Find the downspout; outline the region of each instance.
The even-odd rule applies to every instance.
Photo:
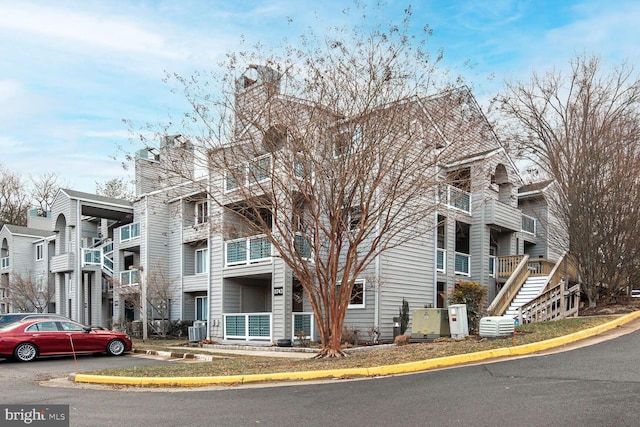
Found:
[[[184,256],[183,239],[184,229],[183,225],[184,221],[184,208],[182,199],[180,199],[180,218],[179,231],[180,235],[179,244],[179,251],[180,281],[180,319],[184,319]]]
[[[435,226],[433,231],[434,235],[434,253],[435,257],[432,261],[434,265],[433,272],[433,290],[434,288],[432,303],[432,307],[437,308],[438,284],[437,272],[438,242],[438,213],[437,208],[434,213],[434,222]],[[446,256],[443,261],[445,264],[446,269]],[[446,241],[446,232],[445,234],[445,243]],[[445,225],[445,232],[446,230],[446,223]]]
[[[207,183],[206,202],[207,216],[210,218],[206,218],[207,232],[207,264],[208,262],[207,271],[207,305],[206,309],[207,331],[207,339],[211,340],[212,317],[211,308],[212,302],[211,298],[212,276],[212,272],[213,264],[212,259],[211,230],[211,212],[209,204],[209,195],[211,192],[211,185],[210,174],[207,169]]]
[[[84,314],[82,308],[83,305],[82,290],[83,285],[82,280],[83,276],[82,271],[82,260],[81,237],[80,239],[82,225],[81,220],[81,201],[76,198],[76,224],[74,228],[75,230],[76,268],[75,274],[76,298],[76,320],[80,323],[85,323],[84,318]]]

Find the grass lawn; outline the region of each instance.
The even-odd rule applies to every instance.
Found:
[[[230,356],[225,354],[223,358],[205,362],[181,363],[179,362],[156,366],[142,366],[120,369],[111,369],[82,372],[86,374],[143,377],[213,376],[318,370],[359,367],[371,367],[417,361],[440,357],[537,342],[565,335],[598,325],[613,319],[610,316],[572,318],[555,321],[535,323],[518,326],[513,337],[493,339],[479,339],[472,337],[462,340],[442,339],[429,343],[420,343],[376,349],[372,347],[367,351],[354,352],[347,357],[338,359],[297,359],[245,356]],[[135,349],[193,353],[198,353],[198,348],[172,347],[186,341],[147,340],[134,342]],[[215,353],[205,352],[210,355]]]

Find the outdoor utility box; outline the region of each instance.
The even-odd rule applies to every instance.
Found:
[[[456,304],[448,306],[449,320],[449,326],[452,339],[453,338],[463,338],[469,335],[469,330],[467,314],[467,308],[466,304]]]
[[[515,327],[514,324],[514,319],[507,316],[490,316],[481,318],[479,325],[479,335],[482,337],[504,337],[513,335]]]
[[[450,335],[449,322],[447,309],[441,308],[422,308],[413,310],[411,338],[418,339],[432,339]]]

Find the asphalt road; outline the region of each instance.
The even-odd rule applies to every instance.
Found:
[[[77,370],[72,358],[40,360],[29,364],[0,361],[0,401],[4,404],[70,404],[71,426],[135,425],[140,426],[332,426],[336,425],[381,426],[509,426],[516,425],[539,426],[640,426],[640,332],[633,332],[611,340],[564,352],[410,375],[350,381],[340,380],[311,384],[290,384],[277,386],[225,387],[181,390],[108,388],[93,386],[63,386],[65,381],[40,381]],[[126,356],[121,358],[91,357],[79,358],[79,370],[91,369],[95,366],[158,363],[176,363]]]

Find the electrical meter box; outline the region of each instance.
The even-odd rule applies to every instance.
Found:
[[[490,316],[481,318],[479,325],[479,335],[482,337],[501,337],[513,335],[515,327],[514,326],[514,319],[507,316]]]
[[[422,308],[422,309],[413,309],[411,337],[414,339],[434,339],[443,336],[449,336],[450,334],[448,313],[446,308]]]
[[[463,338],[469,335],[469,330],[467,314],[467,308],[466,304],[457,304],[453,305],[449,305],[448,309],[449,317],[449,326],[452,338]]]

